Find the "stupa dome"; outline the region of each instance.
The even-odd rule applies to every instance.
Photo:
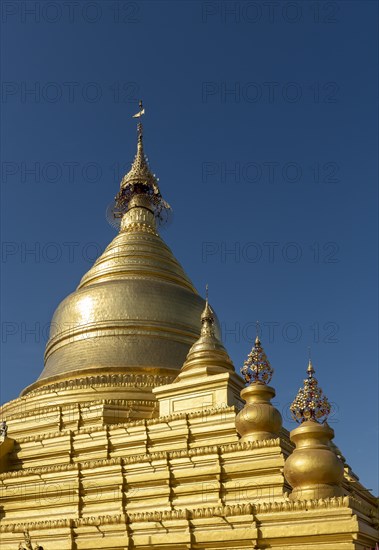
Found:
[[[52,319],[50,337],[46,347],[44,369],[38,381],[25,392],[50,382],[101,373],[133,371],[140,370],[150,374],[173,374],[180,369],[190,348],[198,338],[200,333],[199,319],[206,303],[198,293],[171,251],[157,232],[156,219],[168,205],[161,197],[157,180],[150,170],[143,149],[142,128],[139,124],[137,152],[131,169],[122,180],[120,192],[115,199],[121,221],[119,233],[82,279],[77,289],[60,303]],[[220,333],[217,318],[215,332]]]

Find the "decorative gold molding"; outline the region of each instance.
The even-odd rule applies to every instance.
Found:
[[[254,504],[254,510],[256,514],[274,513],[292,511],[315,510],[322,509],[347,508],[360,512],[369,517],[374,510],[372,507],[367,506],[359,500],[352,496],[339,496],[322,499],[304,500],[297,500],[293,501],[287,500],[283,502],[265,502]]]
[[[125,465],[162,460],[167,460],[197,456],[203,456],[211,454],[225,454],[231,452],[261,448],[280,446],[280,438],[271,440],[267,440],[245,443],[238,443],[223,445],[214,445],[183,450],[173,451],[162,451],[140,454],[127,457],[117,457],[106,459],[83,461],[76,463],[31,468],[0,474],[0,481],[9,477],[20,477],[51,472],[55,472],[79,469],[92,469],[98,467],[117,465]]]
[[[240,504],[191,509],[182,509],[124,514],[93,516],[81,518],[22,523],[0,524],[0,532],[21,532],[26,528],[32,530],[67,528],[74,528],[91,525],[95,525],[147,522],[158,522],[182,519],[186,520],[206,518],[251,515],[255,520],[257,515],[272,513],[278,513],[297,512],[306,510],[337,509],[345,508],[354,511],[362,508],[362,504],[352,497],[344,496],[325,499],[302,501],[269,502],[256,504],[246,503]]]
[[[111,374],[93,375],[57,382],[39,387],[32,390],[26,394],[29,397],[39,394],[48,393],[56,391],[69,391],[73,389],[82,389],[87,387],[96,386],[104,387],[111,386],[121,386],[134,387],[137,385],[141,387],[152,387],[169,384],[174,380],[177,374],[170,376],[154,375],[142,373],[138,374],[129,373],[131,374]]]

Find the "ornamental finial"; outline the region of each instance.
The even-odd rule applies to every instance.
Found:
[[[282,418],[280,412],[272,405],[271,400],[275,395],[275,389],[268,385],[274,372],[264,351],[259,338],[259,324],[257,320],[256,325],[257,334],[254,345],[243,366],[241,372],[246,382],[247,386],[240,391],[241,399],[247,402],[236,417],[236,428],[241,437],[241,442],[249,442],[272,439],[279,436],[282,425]]]
[[[138,118],[139,120],[137,127],[138,143],[142,143],[143,133],[143,126],[141,120],[142,115],[146,114],[145,113],[145,109],[143,108],[143,104],[142,100],[139,100],[139,111],[134,116],[133,114],[133,118]]]
[[[260,333],[260,325],[258,319],[256,322],[256,336],[255,343],[260,343],[259,335]]]
[[[313,367],[311,359],[309,359],[307,370],[308,378],[304,380],[304,384],[302,388],[300,388],[296,397],[290,407],[291,414],[294,420],[300,423],[310,420],[321,422],[325,422],[330,413],[331,407],[327,398],[323,393],[322,389],[318,386],[318,382],[314,375],[315,371]]]
[[[267,385],[271,380],[274,370],[273,370],[260,342],[258,332],[259,324],[257,320],[257,334],[254,346],[249,354],[247,359],[244,363],[244,365],[241,369],[241,372],[247,384],[250,384],[254,382],[259,382]]]
[[[215,336],[214,327],[215,319],[213,310],[209,304],[208,297],[208,290],[209,292],[208,284],[206,284],[206,302],[205,307],[201,316],[201,321],[202,325],[201,330],[201,336],[210,335]]]
[[[139,102],[139,111],[132,117],[140,119],[137,125],[137,151],[130,170],[123,178],[120,185],[120,190],[115,199],[115,204],[114,215],[121,218],[127,211],[136,206],[142,206],[150,210],[162,225],[166,220],[171,209],[167,202],[162,198],[158,184],[158,180],[155,175],[151,172],[147,158],[144,153],[143,140],[143,127],[141,121],[141,117],[146,113],[141,99]]]

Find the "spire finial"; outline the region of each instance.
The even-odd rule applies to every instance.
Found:
[[[256,322],[256,337],[255,342],[256,344],[260,343],[260,337],[259,339],[260,329],[260,325],[258,319]]]
[[[247,359],[241,369],[241,373],[246,382],[246,387],[241,390],[241,399],[245,400],[246,404],[236,417],[236,427],[237,431],[241,436],[241,443],[272,439],[278,437],[282,426],[282,420],[280,412],[271,404],[271,400],[275,395],[275,389],[269,385],[274,371],[270,364],[259,339],[259,323],[257,320],[256,325],[257,333],[254,346],[249,354]]]
[[[330,413],[331,407],[327,398],[323,393],[322,389],[318,385],[317,379],[313,376],[315,372],[310,358],[309,360],[307,371],[308,378],[304,380],[303,387],[299,389],[298,393],[290,407],[293,419],[299,423],[310,420],[325,422]]]
[[[142,100],[139,100],[139,112],[134,115],[133,114],[133,118],[138,118],[139,120],[137,127],[138,143],[142,142],[143,132],[143,126],[141,121],[141,117],[145,114],[145,109],[143,108],[143,104]]]
[[[143,142],[143,127],[141,121],[141,117],[146,113],[141,99],[139,102],[139,111],[131,118],[138,118],[137,131],[138,138],[137,143],[137,151],[130,170],[123,178],[120,185],[120,190],[115,199],[116,203],[117,217],[121,217],[133,207],[138,206],[142,206],[152,212],[161,225],[166,221],[171,210],[167,202],[162,198],[158,184],[158,180],[155,175],[151,171],[146,157],[144,153]]]
[[[307,371],[309,379],[310,378],[312,377],[315,371],[314,371],[311,358],[311,349],[309,345],[308,348],[308,366]]]
[[[206,300],[205,307],[201,316],[201,320],[202,326],[201,331],[201,335],[214,335],[214,326],[215,320],[213,311],[209,304],[209,287],[206,283]]]
[[[247,384],[250,384],[254,382],[259,382],[267,385],[271,380],[274,371],[263,349],[257,333],[254,346],[249,354],[247,359],[241,369],[241,372]],[[257,320],[257,331],[259,324]]]
[[[183,381],[192,377],[206,376],[228,372],[235,374],[235,370],[232,362],[227,352],[221,342],[217,333],[217,322],[215,313],[209,303],[209,287],[206,283],[205,292],[205,304],[204,309],[201,315],[201,329],[199,337],[189,350],[186,359],[178,376],[174,382]],[[203,380],[204,384],[208,383]]]

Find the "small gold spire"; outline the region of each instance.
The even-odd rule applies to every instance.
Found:
[[[205,307],[201,315],[201,321],[202,325],[201,330],[201,336],[208,335],[215,336],[214,327],[215,319],[213,310],[209,304],[208,297],[208,283],[206,286],[206,302]]]
[[[308,366],[307,370],[308,376],[312,376],[315,372],[314,368],[313,367],[311,359],[309,359]]]
[[[294,420],[300,423],[310,420],[325,422],[330,413],[331,407],[327,398],[323,393],[322,389],[318,385],[317,379],[313,376],[315,372],[310,358],[307,369],[308,378],[304,380],[303,387],[299,389],[298,393],[290,407],[291,414]]]
[[[185,378],[202,375],[219,374],[223,372],[235,372],[233,364],[226,350],[216,335],[215,330],[215,314],[208,301],[208,285],[206,285],[206,301],[204,309],[201,315],[201,327],[200,336],[190,349],[179,374],[175,381],[181,380]]]
[[[263,349],[257,333],[254,346],[249,354],[247,359],[241,369],[241,373],[245,379],[246,383],[250,384],[254,382],[258,382],[268,384],[271,380],[274,371]],[[258,333],[258,321],[257,323],[257,331]]]

